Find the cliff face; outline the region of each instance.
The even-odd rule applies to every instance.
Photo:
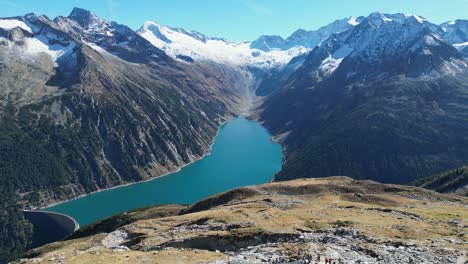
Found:
[[[206,153],[221,122],[240,113],[246,97],[246,91],[250,77],[237,69],[219,65],[187,64],[173,60],[127,27],[99,19],[87,11],[77,10],[67,18],[60,17],[54,21],[32,15],[15,19],[19,22],[34,26],[29,29],[16,28],[3,32],[5,37],[4,47],[0,45],[0,60],[2,64],[0,98],[0,126],[6,131],[1,146],[9,154],[1,157],[6,164],[3,168],[10,168],[10,181],[21,195],[22,199],[33,205],[43,205],[55,200],[73,197],[80,194],[161,175],[201,157]],[[39,45],[44,45],[44,52],[28,54],[29,50],[36,50]],[[52,50],[61,50],[56,55]]]
[[[240,113],[245,103],[250,76],[241,70],[222,65],[179,62],[169,57],[128,27],[100,19],[85,10],[76,10],[68,17],[60,17],[53,21],[44,16],[31,15],[6,19],[11,28],[0,28],[0,150],[0,211],[7,212],[0,219],[1,230],[11,230],[0,235],[0,263],[12,258],[31,244],[32,228],[23,217],[18,203],[28,207],[41,206],[98,190],[159,176],[197,159],[207,153],[218,128],[222,122]]]
[[[33,263],[39,261],[61,261],[68,263],[98,262],[103,263],[151,262],[158,263],[225,263],[229,262],[254,263],[283,263],[308,260],[312,263],[325,263],[325,259],[331,259],[339,263],[354,263],[358,261],[369,263],[453,263],[466,259],[465,245],[467,240],[468,199],[461,197],[441,194],[414,187],[380,184],[370,181],[358,181],[345,177],[299,180],[243,188],[216,195],[189,206],[170,205],[139,210],[116,216],[81,230],[68,240],[52,244],[30,251],[20,263]]]
[[[334,175],[346,175],[359,179],[370,179],[382,182],[406,184],[419,177],[427,176],[466,164],[468,154],[465,148],[468,129],[466,123],[468,64],[459,52],[415,17],[400,14],[390,15],[374,13],[350,30],[333,35],[307,55],[300,66],[292,71],[287,69],[277,76],[288,76],[277,80],[283,83],[262,102],[258,109],[259,120],[277,136],[279,141],[285,146],[286,154],[283,170],[275,176],[275,180],[284,180],[307,177],[322,177]]]

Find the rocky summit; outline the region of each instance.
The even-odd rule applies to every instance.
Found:
[[[115,216],[80,230],[67,240],[42,247],[28,252],[25,258],[16,263],[184,263],[464,263],[468,260],[466,251],[468,228],[468,200],[460,196],[441,194],[415,187],[381,184],[371,181],[359,181],[346,177],[332,177],[320,179],[305,179],[241,188],[210,197],[190,206],[169,205],[138,210]]]

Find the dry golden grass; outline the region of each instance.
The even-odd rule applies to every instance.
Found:
[[[32,251],[30,255],[46,259],[60,256],[68,263],[138,263],[147,261],[149,263],[178,263],[183,259],[182,263],[200,263],[226,259],[224,255],[215,251],[187,249],[166,248],[167,244],[174,246],[177,241],[186,241],[209,237],[215,241],[237,243],[262,234],[270,234],[297,235],[304,232],[312,232],[339,227],[351,227],[379,241],[413,241],[416,245],[427,246],[434,241],[447,241],[438,245],[441,248],[449,246],[456,249],[464,249],[468,240],[468,202],[466,198],[441,194],[413,187],[379,184],[368,181],[355,181],[345,177],[300,180],[263,185],[236,190],[209,198],[185,210],[191,213],[161,217],[161,208],[155,215],[140,213],[142,218],[124,227],[130,237],[123,243],[129,247],[129,251],[118,252],[105,248],[101,242],[107,234],[97,234],[75,240],[57,243]],[[284,246],[290,253],[299,250],[301,246],[286,243]],[[461,240],[465,244],[450,244],[453,239]],[[230,225],[234,228],[217,229],[212,227]]]

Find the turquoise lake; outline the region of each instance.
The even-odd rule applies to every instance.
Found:
[[[282,168],[282,150],[281,145],[271,142],[271,136],[266,129],[256,122],[239,117],[222,126],[215,140],[211,153],[202,159],[187,166],[175,173],[148,181],[96,193],[51,207],[46,210],[67,214],[76,219],[80,225],[84,226],[96,221],[116,214],[134,209],[153,205],[170,204],[191,204],[211,195],[238,187],[266,183]]]

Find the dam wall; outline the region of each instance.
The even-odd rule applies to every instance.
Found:
[[[78,230],[80,226],[76,220],[71,217],[67,215],[53,212],[44,211],[28,210],[24,211],[25,218],[31,222],[34,226],[34,230],[32,246],[33,248],[41,246],[50,243],[62,240],[74,232]]]

